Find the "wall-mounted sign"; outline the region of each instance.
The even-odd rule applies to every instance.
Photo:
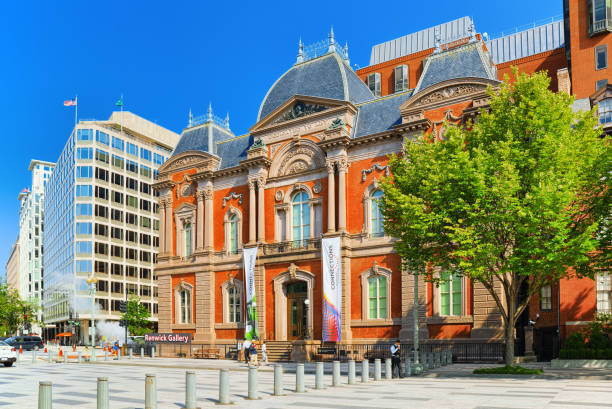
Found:
[[[160,343],[182,343],[186,344],[191,343],[191,333],[148,333],[150,334],[145,334],[144,338],[145,342]]]

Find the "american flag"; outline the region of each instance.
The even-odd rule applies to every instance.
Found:
[[[68,100],[65,100],[64,102],[64,106],[76,106],[77,104],[77,103],[76,99],[72,99]]]

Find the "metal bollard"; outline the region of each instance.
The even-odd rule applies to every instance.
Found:
[[[257,378],[258,374],[258,369],[255,367],[249,367],[248,372],[248,395],[247,399],[252,400],[259,399],[257,390],[258,388],[258,382]]]
[[[427,368],[427,355],[424,353],[422,353],[421,356],[421,365],[424,372]]]
[[[37,351],[35,350],[33,350],[32,355],[32,363],[35,364],[37,363]]]
[[[297,393],[301,393],[306,392],[304,384],[304,363],[297,363],[296,372],[296,387],[295,392]]]
[[[155,358],[155,348],[154,345],[151,349],[151,358]]]
[[[430,353],[428,355],[428,369],[433,369],[434,367],[433,359],[433,355],[434,354]]]
[[[50,350],[48,350],[48,363],[52,363],[53,362],[52,355],[52,351]]]
[[[109,357],[108,352],[105,348],[104,355],[104,360],[107,361],[109,360]]]
[[[375,359],[374,374],[374,380],[376,381],[380,381],[381,379],[381,359]]]
[[[186,384],[185,397],[185,409],[196,409],[196,375],[194,371],[187,371],[185,380]]]
[[[52,409],[52,382],[46,381],[39,381],[39,392],[38,409]]]
[[[274,396],[282,396],[283,394],[283,369],[282,365],[278,364],[274,364]]]
[[[66,354],[64,354],[63,358],[63,362],[65,365],[68,361],[67,352]]]
[[[339,386],[341,385],[341,381],[340,376],[341,376],[340,365],[340,361],[333,361],[332,374],[332,386]]]
[[[109,392],[108,377],[97,377],[97,409],[109,409]]]
[[[219,379],[219,404],[226,405],[231,404],[229,392],[229,369],[221,369]]]
[[[369,378],[369,362],[367,359],[363,359],[365,360],[362,360],[361,381],[363,383],[368,382]]]
[[[145,381],[145,409],[157,409],[156,377],[152,374],[146,374]]]
[[[90,361],[91,361],[95,362],[97,358],[96,359],[96,354],[95,347],[92,347],[92,349],[90,357]]]
[[[82,355],[81,351],[78,351],[77,354],[77,361],[78,363],[82,363]]]
[[[315,371],[315,389],[324,389],[324,363],[322,362],[316,362]]]
[[[348,384],[351,385],[355,384],[355,361],[353,360],[349,360],[348,363]]]
[[[132,359],[133,357],[133,351],[130,347],[129,349],[129,359]]]
[[[452,364],[453,363],[453,359],[452,350],[450,350],[446,353],[448,354],[447,360],[448,364]]]
[[[392,379],[393,375],[392,372],[392,359],[390,358],[386,358],[385,361],[385,379],[389,380]]]
[[[410,358],[406,358],[405,361],[404,372],[404,376],[408,377],[411,376],[411,363]]]
[[[436,366],[437,368],[441,367],[441,355],[440,351],[437,351],[436,354]]]
[[[117,360],[120,360],[121,358],[121,351],[119,348],[117,351]]]
[[[140,350],[140,355],[141,359],[144,359],[144,349],[142,346]]]

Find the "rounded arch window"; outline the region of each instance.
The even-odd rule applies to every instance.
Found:
[[[188,222],[184,224],[185,240],[185,255],[186,257],[190,257],[192,252],[191,243],[191,239],[192,233],[191,228],[191,224],[192,223]]]
[[[228,218],[229,226],[229,239],[230,243],[229,249],[231,253],[238,253],[238,216],[236,213],[232,213]]]
[[[384,234],[383,216],[381,211],[379,202],[383,195],[382,190],[376,190],[370,195],[371,205],[371,215],[372,237],[382,237]]]
[[[299,191],[293,195],[291,203],[292,203],[292,239],[295,245],[302,245],[310,236],[311,221],[310,220],[310,206],[308,194],[304,191]]]

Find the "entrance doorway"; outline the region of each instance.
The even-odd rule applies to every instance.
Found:
[[[305,305],[305,300],[308,298],[307,285],[306,281],[297,281],[286,284],[287,304],[287,340],[295,340],[302,339],[306,336],[307,317]]]

